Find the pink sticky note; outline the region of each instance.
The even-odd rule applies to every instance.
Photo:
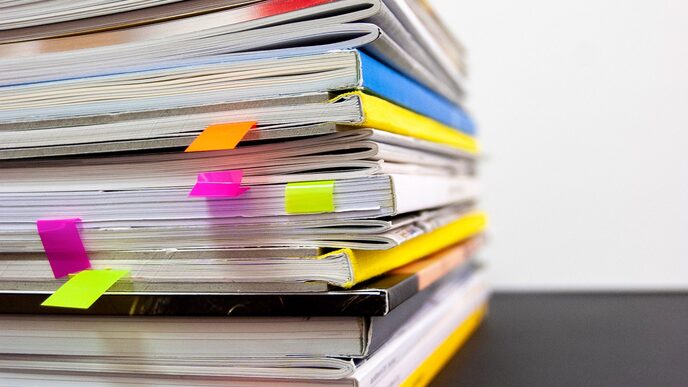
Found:
[[[78,218],[70,219],[42,220],[37,220],[37,229],[55,278],[60,278],[72,273],[76,273],[91,267],[90,261],[87,254],[80,236],[77,226],[82,220]]]
[[[241,181],[243,177],[243,171],[239,170],[230,170],[228,171],[206,172],[198,175],[197,182],[189,194],[189,196],[210,197],[237,197],[241,195],[250,188],[241,186]]]

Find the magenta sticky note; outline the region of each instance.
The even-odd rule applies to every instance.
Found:
[[[206,197],[237,197],[241,195],[250,188],[241,186],[241,181],[243,177],[243,171],[239,170],[230,170],[228,171],[205,172],[198,175],[196,183],[189,194],[189,196]]]
[[[72,219],[37,220],[37,229],[47,257],[55,277],[60,278],[72,273],[77,273],[91,267],[90,262],[79,233],[78,225],[82,220],[78,218],[70,218]]]

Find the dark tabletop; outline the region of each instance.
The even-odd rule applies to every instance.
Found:
[[[433,386],[663,386],[688,386],[688,293],[682,294],[495,294],[490,303],[490,312],[483,324],[435,379]]]

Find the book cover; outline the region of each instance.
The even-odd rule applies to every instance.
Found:
[[[88,309],[41,308],[40,303],[48,296],[50,292],[0,292],[0,313],[23,314],[76,314],[99,315],[162,316],[309,316],[313,315],[334,316],[384,316],[418,293],[430,287],[458,269],[468,273],[473,267],[467,260],[481,244],[481,237],[476,237],[458,245],[454,245],[413,263],[387,273],[347,290],[332,290],[320,292],[299,292],[287,291],[202,293],[196,294],[187,293],[123,292],[110,292],[103,295]]]

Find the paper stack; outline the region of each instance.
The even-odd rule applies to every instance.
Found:
[[[480,267],[470,259],[482,241],[486,218],[475,206],[479,193],[474,170],[478,150],[473,123],[464,109],[464,51],[424,3],[413,0],[140,0],[118,1],[83,0],[68,2],[21,1],[0,3],[0,339],[0,385],[30,385],[340,385],[369,386],[426,384],[482,320],[488,293]]]

